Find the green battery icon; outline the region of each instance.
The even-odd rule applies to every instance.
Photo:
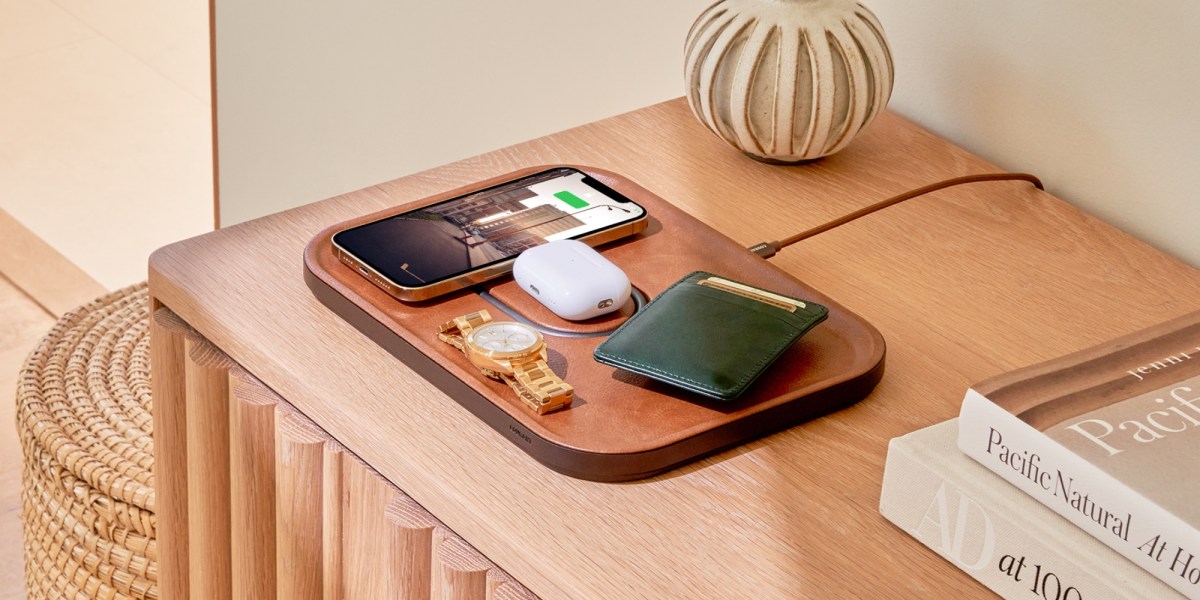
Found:
[[[563,190],[554,194],[554,196],[573,208],[578,209],[584,208],[588,206],[588,203],[571,192]]]

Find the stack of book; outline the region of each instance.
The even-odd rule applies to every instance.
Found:
[[[900,528],[1002,596],[1073,600],[1105,598],[1200,598],[1200,353],[1200,312],[1105,344],[981,382],[967,391],[959,418],[890,441],[880,505],[882,514]]]

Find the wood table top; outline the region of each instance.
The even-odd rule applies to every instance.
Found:
[[[677,99],[177,243],[155,252],[149,263],[152,294],[531,590],[545,598],[923,597],[984,592],[983,587],[879,516],[878,503],[887,443],[892,438],[956,416],[966,388],[982,378],[1088,346],[1194,310],[1200,305],[1199,272],[1024,182],[997,182],[955,187],[897,206],[784,249],[772,262],[878,327],[888,345],[887,373],[872,395],[853,407],[727,451],[648,480],[613,485],[573,479],[543,467],[316,301],[303,281],[302,251],[309,239],[331,224],[528,166],[542,164],[583,164],[621,173],[745,246],[789,236],[905,190],[950,177],[1001,170],[892,113],[885,113],[844,152],[806,166],[772,166],[750,160],[709,133]]]

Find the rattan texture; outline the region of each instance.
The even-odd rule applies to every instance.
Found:
[[[20,375],[17,392],[17,425],[24,456],[22,504],[25,544],[26,593],[30,599],[95,598],[158,598],[149,345],[148,294],[144,283],[114,292],[65,315],[30,353]]]

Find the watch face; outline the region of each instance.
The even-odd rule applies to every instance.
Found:
[[[469,334],[467,341],[478,348],[493,353],[501,353],[506,354],[523,352],[531,349],[539,344],[541,337],[537,331],[525,325],[514,322],[491,322],[476,328]]]

